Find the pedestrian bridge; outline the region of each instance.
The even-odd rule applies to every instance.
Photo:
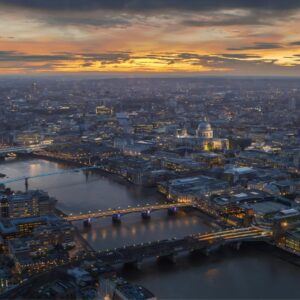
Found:
[[[98,167],[96,166],[84,166],[86,167],[81,167],[77,168],[67,169],[56,171],[45,173],[40,173],[35,175],[29,176],[24,176],[12,178],[8,178],[0,181],[0,184],[7,184],[15,182],[23,181],[25,182],[25,186],[28,185],[28,181],[31,179],[32,179],[51,176],[64,174],[76,172],[85,171],[96,169],[98,169]]]
[[[194,204],[184,203],[165,203],[161,204],[150,205],[150,204],[134,207],[129,207],[121,209],[122,208],[115,209],[111,209],[104,211],[98,210],[100,211],[91,211],[87,213],[71,214],[63,218],[68,221],[73,221],[88,220],[96,218],[112,217],[116,220],[120,220],[121,216],[128,214],[135,213],[142,213],[142,216],[146,217],[150,217],[151,212],[161,210],[168,209],[169,214],[176,213],[178,208],[183,208],[192,207]]]

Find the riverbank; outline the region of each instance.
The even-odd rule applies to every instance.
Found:
[[[300,257],[295,254],[289,252],[279,247],[275,247],[270,245],[272,250],[269,252],[273,253],[271,254],[281,259],[294,265],[298,267],[300,267]]]
[[[88,253],[94,253],[95,251],[88,241],[85,239],[83,237],[78,227],[71,223],[74,229],[75,233],[75,241],[77,245],[76,248],[76,252],[78,252],[78,248],[80,247]],[[56,207],[54,209],[55,216],[56,215],[63,218],[64,217],[68,215],[61,210]],[[80,249],[79,250],[80,252]]]
[[[80,172],[71,173],[67,175],[52,176],[45,180],[45,178],[38,178],[32,181],[32,187],[46,189],[59,200],[57,210],[58,215],[62,216],[72,213],[86,212],[89,210],[106,210],[112,207],[116,208],[119,207],[123,208],[129,205],[133,207],[143,203],[155,203],[159,201],[166,201],[166,199],[153,188],[143,188],[135,185],[116,175],[100,170],[86,171],[90,174],[99,174],[100,176],[89,175],[91,180],[86,181],[85,176]],[[114,236],[120,234],[129,239],[129,243],[133,242],[133,235],[137,233],[142,236],[142,230],[153,231],[153,236],[148,239],[155,238],[154,231],[159,230],[160,226],[165,226],[165,232],[167,232],[167,226],[176,226],[176,222],[180,223],[178,230],[183,231],[185,236],[196,231],[189,226],[190,229],[185,231],[183,223],[188,222],[196,224],[200,222],[208,227],[204,229],[205,231],[214,230],[219,230],[223,228],[215,219],[200,211],[195,211],[186,211],[187,215],[185,221],[180,221],[181,218],[175,218],[169,225],[167,221],[162,221],[164,217],[164,213],[161,214],[161,218],[147,226],[143,225],[139,225],[139,220],[134,216],[126,218],[134,228],[128,230],[125,225],[116,230],[116,229],[111,230],[110,220],[102,220],[102,225],[97,225],[98,221],[93,224],[94,228],[90,234],[82,233],[85,239],[89,237],[89,243],[96,249],[95,245],[98,238],[105,239],[109,238],[108,247],[120,246],[114,240]],[[34,174],[53,172],[53,168],[65,169],[79,167],[83,165],[72,162],[36,156],[28,156],[19,160],[17,159],[11,162],[2,163],[8,167],[11,163],[16,166],[17,173],[10,173],[9,168],[2,168],[9,177],[17,177],[23,174]],[[168,236],[178,236],[176,231],[169,230]],[[19,188],[24,182],[14,185]],[[139,241],[143,242],[141,236]],[[26,169],[22,168],[26,165]],[[288,260],[290,256],[286,256]],[[166,237],[161,236],[162,239]]]
[[[98,174],[104,177],[111,179],[117,183],[119,183],[128,187],[133,187],[137,189],[154,192],[154,191],[157,192],[157,196],[159,200],[166,201],[167,199],[157,191],[156,187],[148,187],[137,185],[129,181],[125,178],[117,174],[106,171],[102,169],[98,169],[94,168],[96,169],[89,170],[85,172],[90,172],[96,174]],[[59,163],[74,167],[74,168],[87,167],[88,167],[88,165],[70,160],[39,154],[35,153],[31,153],[26,157],[33,159],[42,159],[57,163]]]
[[[155,262],[148,265],[144,264],[141,270],[135,270],[134,276],[126,275],[126,279],[145,286],[161,299],[209,299],[218,299],[226,297],[231,299],[252,298],[260,299],[289,298],[299,299],[300,293],[298,287],[299,267],[278,256],[277,250],[264,245],[244,243],[239,251],[229,247],[207,257],[203,255],[187,257],[182,261],[178,260],[176,264],[168,262],[164,264]],[[119,207],[136,206],[141,203],[156,203],[157,196],[148,196],[147,193],[136,193],[137,187],[129,183],[121,184],[116,184],[114,178],[106,174],[103,177],[91,174],[87,182],[83,172],[72,172],[61,175],[37,178],[29,182],[31,189],[42,189],[47,191],[62,204],[58,208],[67,214],[83,212],[92,209],[106,210],[110,207]],[[125,215],[121,226],[112,226],[111,218],[93,220],[92,227],[85,231],[82,222],[76,224],[83,236],[92,246],[95,250],[110,249],[157,240],[162,240],[174,237],[180,238],[187,235],[207,232],[213,229],[200,222],[204,217],[197,212],[180,213],[175,217],[169,217],[165,211],[156,211],[149,222],[143,222],[139,214]],[[51,173],[69,168],[67,164],[35,159],[26,161],[17,159],[0,165],[0,170],[11,178],[29,174]],[[14,190],[24,189],[24,182],[18,182],[11,185]]]
[[[263,251],[269,251],[270,255],[274,255],[274,257],[277,257],[283,260],[293,264],[299,267],[300,265],[300,260],[294,255],[290,253],[285,252],[284,250],[280,249],[274,245],[267,245]],[[221,230],[225,228],[215,219],[211,216],[198,209],[193,212],[193,215],[196,215],[204,224],[208,226],[214,230]],[[115,174],[113,174],[103,170],[93,170],[92,172],[103,175],[103,176],[108,177],[115,181],[128,187],[133,187],[137,188],[137,186],[123,178]],[[59,160],[53,159],[51,160],[55,162],[66,163],[70,165],[77,166],[83,166],[79,164],[72,164],[72,162],[65,161],[58,159]],[[162,200],[166,200],[161,194],[157,193],[161,198]],[[153,191],[156,189],[152,188],[153,189],[145,188]],[[189,213],[189,209],[185,212]],[[48,158],[43,157],[44,160]]]

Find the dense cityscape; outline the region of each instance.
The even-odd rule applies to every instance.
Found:
[[[300,255],[300,0],[4,0],[0,0],[0,299],[133,300],[201,300],[300,299],[299,279]]]
[[[207,261],[212,257],[227,260],[224,251],[229,251],[235,258],[256,249],[271,257],[278,257],[299,272],[300,256],[300,85],[298,78],[206,77],[109,78],[92,76],[63,76],[0,77],[0,248],[1,252],[0,299],[153,299],[167,297],[135,279],[143,277],[150,265],[172,265],[172,272],[177,273],[176,265],[183,259]],[[113,192],[97,191],[97,203],[93,205],[88,195],[92,185],[107,179],[139,198],[129,203],[118,195],[118,202],[111,200]],[[180,233],[152,239],[146,228],[154,232],[166,224],[174,226],[190,222],[195,225],[200,221],[205,223],[205,230],[196,228]],[[77,202],[75,189],[67,195],[63,189],[62,196],[55,194],[52,179],[57,186],[68,176],[84,178],[79,189],[86,193]],[[142,240],[122,242],[122,230],[131,224],[132,217],[137,225],[130,231],[145,230]],[[105,239],[108,231],[101,231],[100,227],[113,228],[119,243],[112,247]],[[95,229],[102,234],[97,245],[88,236]],[[285,291],[286,298],[299,298],[300,293],[292,289]],[[136,277],[131,278],[124,270],[138,270]],[[212,298],[207,294],[202,296],[201,291],[195,291],[196,298]],[[60,197],[71,198],[68,207]],[[25,172],[18,171],[25,167],[29,169]],[[222,297],[232,298],[230,293]]]

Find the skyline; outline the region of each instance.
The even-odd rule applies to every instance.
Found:
[[[296,1],[248,1],[231,0],[227,1],[153,1],[145,5],[145,1],[97,1],[93,0],[83,1],[42,1],[0,0],[0,75],[13,74],[91,73],[100,74],[143,74],[220,75],[239,75],[262,76],[270,75],[287,76],[300,76],[300,34],[297,34],[297,24],[300,19],[300,3]]]

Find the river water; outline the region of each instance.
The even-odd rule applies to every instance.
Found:
[[[179,258],[176,264],[164,262],[158,264],[152,263],[147,264],[140,270],[124,270],[123,275],[131,281],[144,285],[160,298],[169,299],[205,299],[210,298],[225,299],[253,298],[286,299],[291,298],[300,299],[300,289],[298,285],[300,277],[300,268],[279,258],[261,248],[246,246],[238,252],[234,250],[224,250],[214,255],[208,257],[199,255]],[[151,189],[144,189],[134,186],[112,176],[101,175],[89,172],[88,177],[84,172],[69,173],[37,178],[29,181],[29,189],[43,189],[58,200],[58,208],[67,213],[78,213],[93,210],[132,206],[149,203],[164,202],[163,198]],[[125,245],[175,237],[182,237],[189,234],[208,231],[210,227],[204,217],[197,213],[187,213],[181,212],[175,217],[168,217],[165,211],[154,212],[149,222],[143,222],[139,214],[128,215],[123,217],[121,226],[113,226],[110,219],[93,220],[92,228],[86,232],[81,223],[77,224],[84,236],[95,249],[106,249],[118,247]],[[0,163],[0,172],[11,178],[54,172],[72,167],[63,164],[37,159],[30,160],[17,160]],[[24,182],[17,182],[7,185],[14,190],[25,190]]]

